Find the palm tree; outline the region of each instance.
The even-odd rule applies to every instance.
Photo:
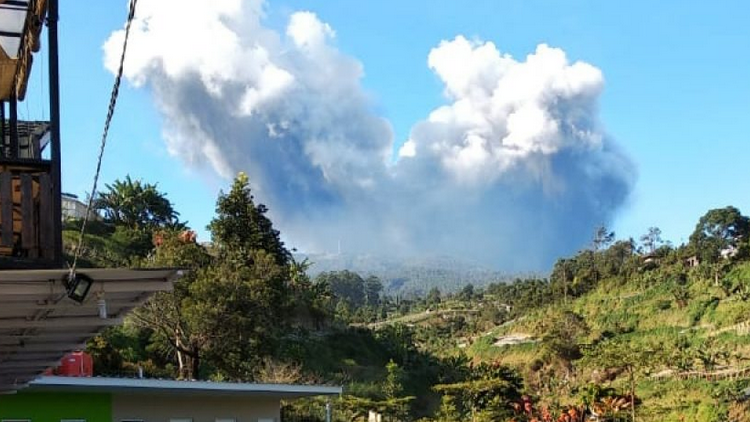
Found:
[[[155,184],[143,183],[139,180],[133,181],[130,176],[126,176],[125,180],[116,180],[110,185],[106,185],[107,191],[98,194],[94,202],[94,209],[103,213],[105,220],[119,226],[123,226],[133,229],[152,229],[158,227],[176,227],[181,226],[178,219],[179,213],[174,210],[170,201],[166,198],[166,194],[159,192]]]

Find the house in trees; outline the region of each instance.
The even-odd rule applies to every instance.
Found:
[[[642,258],[643,264],[650,267],[654,266],[658,266],[661,262],[661,258],[662,259],[660,255],[656,253],[649,253],[641,257]]]
[[[691,256],[685,259],[685,265],[692,268],[693,267],[697,267],[700,263],[698,256],[694,255]]]
[[[26,421],[135,422],[279,422],[281,418],[281,401],[303,397],[340,395],[342,391],[341,387],[296,385],[262,384],[115,378],[46,376],[31,382],[27,388],[13,395],[0,398],[0,420]]]
[[[82,219],[86,216],[87,205],[80,200],[77,195],[62,192],[61,197],[61,208],[63,220],[78,219]],[[94,212],[89,213],[89,218],[98,219],[98,214]]]

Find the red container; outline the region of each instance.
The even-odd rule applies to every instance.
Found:
[[[91,356],[85,352],[79,351],[80,352],[75,352],[65,355],[61,362],[60,366],[54,371],[55,375],[61,376],[80,377],[89,377],[93,376],[93,360]]]

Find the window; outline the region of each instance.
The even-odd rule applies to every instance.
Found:
[[[232,418],[218,418],[214,421],[217,422],[236,422],[236,419]]]

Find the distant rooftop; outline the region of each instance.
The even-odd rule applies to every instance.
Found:
[[[158,379],[92,377],[77,377],[43,376],[29,383],[29,388],[35,391],[79,391],[88,392],[93,391],[115,393],[119,392],[134,393],[159,393],[201,395],[237,395],[270,396],[288,398],[324,395],[338,395],[342,393],[342,388],[333,386],[309,385],[269,384],[170,380]]]

